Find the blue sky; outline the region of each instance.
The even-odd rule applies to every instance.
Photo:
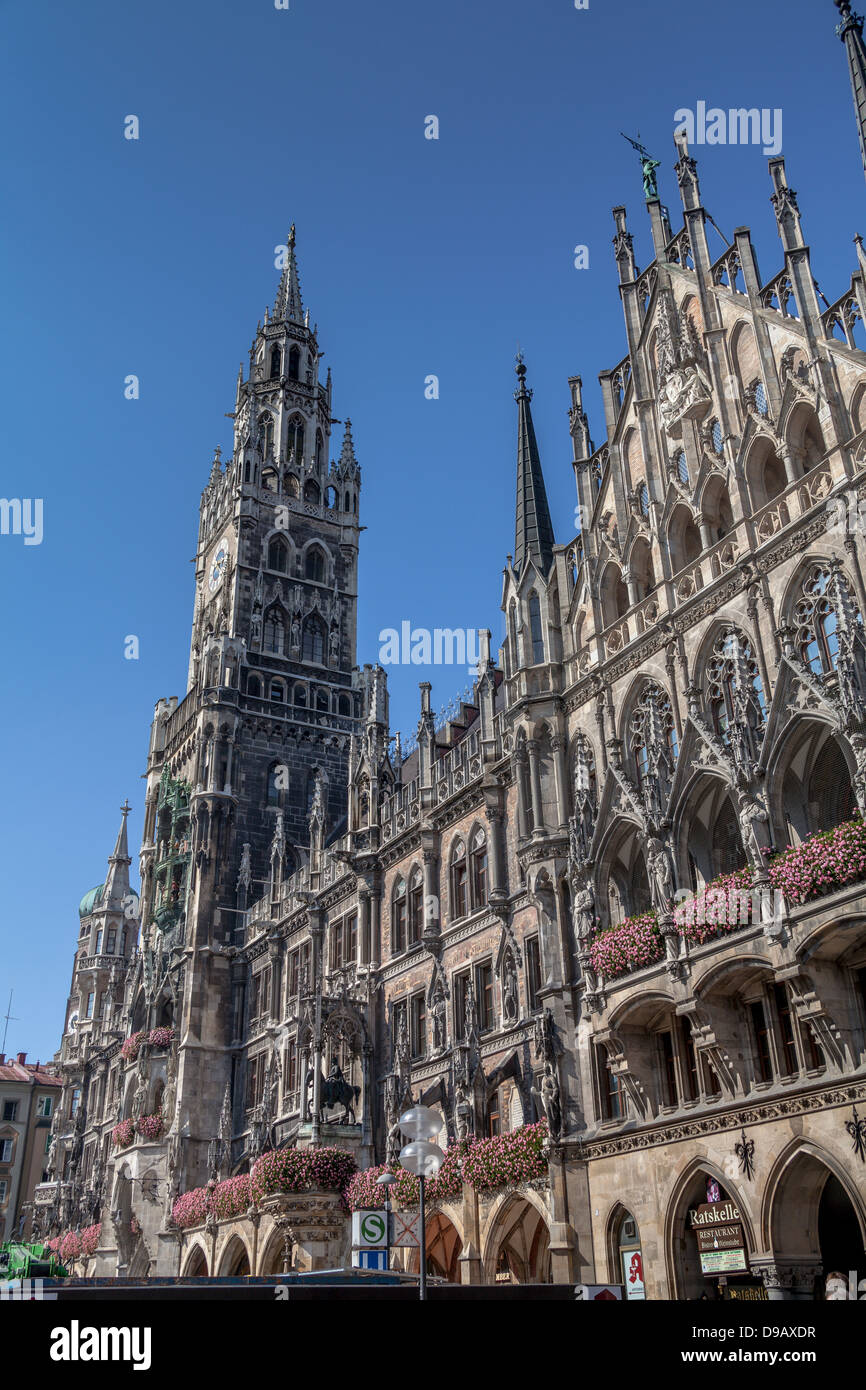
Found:
[[[375,660],[384,627],[489,627],[500,640],[500,570],[512,546],[515,451],[514,350],[522,345],[558,541],[571,536],[575,498],[567,426],[567,376],[582,373],[596,444],[603,433],[597,373],[625,355],[611,245],[613,205],[626,203],[640,266],[652,259],[637,159],[618,132],[638,132],[660,160],[661,193],[679,225],[672,138],[673,111],[697,104],[781,108],[789,181],[798,192],[817,280],[831,301],[845,289],[854,266],[853,233],[866,230],[864,188],[845,61],[830,0],[730,0],[724,11],[594,0],[581,12],[568,0],[440,0],[433,6],[386,0],[291,0],[288,12],[265,0],[46,3],[3,6],[3,292],[6,308],[4,497],[43,498],[43,543],[0,535],[3,919],[0,1012],[15,989],[6,1050],[50,1057],[58,1043],[82,892],[102,880],[125,796],[132,802],[131,843],[139,844],[147,734],[156,698],[185,690],[199,496],[217,442],[228,452],[236,371],[277,282],[273,250],[296,222],[302,290],[333,373],[335,415],[351,418],[364,477],[359,660]],[[782,265],[760,148],[697,147],[704,202],[728,238],[736,225],[751,225],[765,280]],[[419,679],[432,678],[437,705],[467,682],[465,670],[402,667],[392,674],[392,726],[413,729]],[[140,376],[140,400],[123,399],[126,374]],[[126,115],[140,117],[140,140],[122,138]],[[139,636],[140,660],[123,659],[127,634]],[[573,269],[575,245],[589,247],[589,269]],[[424,118],[439,117],[440,139],[424,140]],[[424,378],[439,376],[440,399],[425,400]]]

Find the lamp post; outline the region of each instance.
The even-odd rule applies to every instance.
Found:
[[[377,1184],[383,1186],[385,1193],[384,1208],[386,1216],[386,1271],[390,1271],[390,1252],[391,1230],[390,1220],[391,1214],[390,1189],[397,1179],[394,1174],[387,1170],[377,1178]]]
[[[445,1154],[434,1141],[442,1128],[443,1120],[437,1112],[423,1105],[414,1106],[400,1117],[399,1124],[401,1132],[410,1142],[401,1149],[399,1157],[402,1166],[419,1177],[420,1232],[419,1237],[420,1272],[419,1295],[422,1301],[427,1299],[426,1268],[426,1239],[425,1180],[438,1172],[444,1160]]]

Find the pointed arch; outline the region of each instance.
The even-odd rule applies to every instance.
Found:
[[[774,441],[765,434],[759,434],[754,437],[746,455],[744,470],[753,512],[760,510],[786,489],[787,481],[784,464],[778,454]],[[783,520],[787,521],[787,510]]]
[[[629,605],[628,590],[623,580],[621,568],[615,561],[609,561],[604,570],[599,588],[602,624],[604,628],[611,626],[628,611]]]
[[[683,502],[674,507],[668,523],[667,542],[670,555],[672,572],[676,574],[699,558],[703,548],[699,529],[691,509]]]
[[[708,1157],[698,1154],[688,1161],[674,1182],[666,1204],[663,1227],[663,1236],[669,1284],[668,1297],[679,1300],[698,1297],[705,1287],[703,1277],[695,1271],[698,1267],[695,1239],[686,1223],[688,1207],[698,1200],[706,1200],[701,1195],[702,1182],[707,1177],[715,1179],[721,1189],[738,1207],[743,1225],[747,1256],[756,1252],[756,1217],[739,1187]]]

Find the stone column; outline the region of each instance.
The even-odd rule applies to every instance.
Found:
[[[556,784],[557,806],[560,828],[567,827],[569,817],[566,754],[565,739],[557,734],[552,741]]]
[[[371,895],[369,901],[370,925],[370,964],[377,969],[381,960],[381,892],[378,888]]]
[[[575,1238],[569,1219],[567,1189],[563,1155],[560,1146],[551,1144],[549,1155],[549,1175],[551,1206],[550,1239],[551,1277],[554,1283],[576,1283],[576,1261]]]
[[[458,1261],[461,1285],[479,1285],[484,1283],[483,1263],[481,1253],[480,1218],[478,1194],[464,1179],[462,1190],[462,1212],[464,1236],[462,1248]]]
[[[371,941],[370,936],[370,897],[369,892],[363,890],[359,893],[360,911],[360,922],[359,941],[360,963],[368,964],[370,960]]]
[[[534,834],[544,830],[543,803],[540,770],[539,749],[537,740],[533,739],[527,741],[527,751],[529,759]]]
[[[442,907],[440,889],[439,850],[439,837],[437,832],[422,832],[423,878],[424,899],[423,912],[423,936],[426,941],[437,937],[441,934]]]
[[[490,833],[490,860],[491,882],[489,897],[491,901],[504,899],[507,895],[503,830],[504,818],[498,794],[494,803],[488,802],[486,807]]]
[[[697,518],[698,526],[700,534],[702,546],[704,550],[710,549],[715,542],[712,533],[709,520],[701,513]]]
[[[517,793],[517,808],[518,830],[519,839],[524,841],[528,836],[528,820],[524,794],[524,779],[523,772],[526,761],[526,752],[521,749],[516,753],[514,762]]]

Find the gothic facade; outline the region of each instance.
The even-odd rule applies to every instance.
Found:
[[[105,883],[85,901],[60,1061],[65,1082],[48,1182],[37,1192],[37,1220],[54,1231],[102,1216],[96,1273],[266,1272],[287,1241],[257,1213],[178,1232],[170,1216],[177,1195],[245,1170],[267,1149],[337,1143],[364,1165],[398,1159],[398,1116],[412,1098],[441,1109],[448,1144],[547,1122],[548,1177],[441,1203],[433,1227],[433,1267],[452,1278],[623,1282],[637,1251],[648,1297],[694,1297],[705,1287],[687,1217],[712,1183],[740,1209],[751,1279],[772,1296],[809,1296],[827,1266],[866,1269],[866,889],[855,851],[833,848],[866,811],[866,671],[863,513],[866,506],[866,354],[855,341],[866,317],[866,257],[859,239],[851,283],[832,304],[821,297],[783,158],[770,160],[770,186],[783,263],[764,279],[747,228],[714,251],[695,160],[679,137],[675,168],[683,219],[676,232],[649,176],[646,201],[654,258],[640,268],[623,207],[614,208],[614,255],[626,328],[624,360],[602,374],[604,442],[593,444],[578,375],[570,379],[570,428],[581,530],[555,543],[522,359],[517,362],[517,529],[501,587],[506,639],[495,662],[487,633],[472,695],[442,724],[425,683],[412,746],[391,735],[385,670],[356,664],[355,633],[360,476],[348,422],[338,463],[330,463],[331,385],[318,383],[318,337],[301,305],[293,232],[274,310],[257,329],[247,376],[238,376],[232,458],[216,458],[202,499],[188,694],[158,703],[150,737],[140,901],[129,889],[125,818]],[[334,1204],[318,1213],[320,1254],[348,1260],[348,1233]],[[840,34],[863,81],[862,23],[842,4]]]

